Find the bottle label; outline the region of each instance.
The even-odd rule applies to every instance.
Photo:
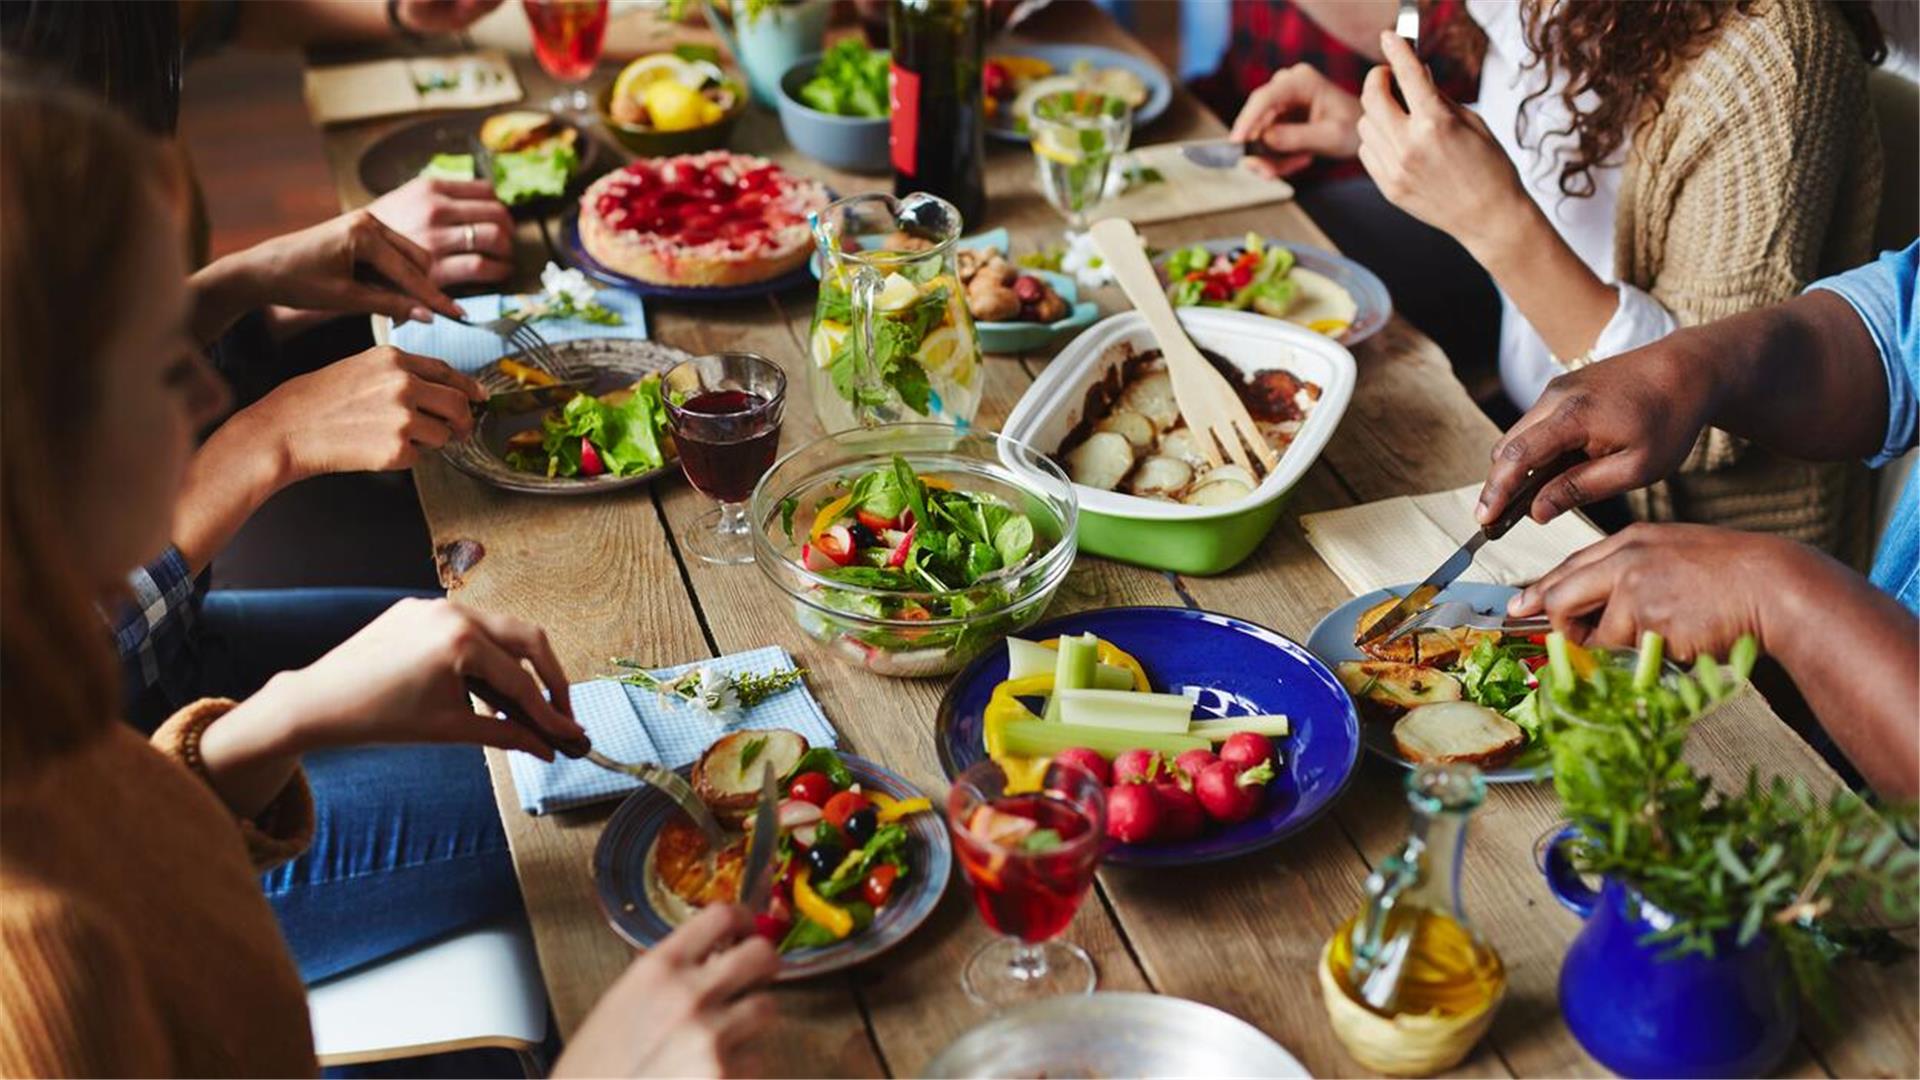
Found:
[[[890,65],[890,147],[892,164],[896,171],[911,176],[916,172],[919,115],[920,75],[895,63]]]

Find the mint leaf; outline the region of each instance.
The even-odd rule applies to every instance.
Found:
[[[1024,836],[1019,843],[1019,850],[1025,854],[1044,854],[1058,849],[1065,843],[1057,830],[1046,828],[1040,828]]]
[[[743,748],[739,762],[739,775],[743,777],[747,775],[748,769],[764,750],[768,742],[768,738],[760,737],[749,741]]]

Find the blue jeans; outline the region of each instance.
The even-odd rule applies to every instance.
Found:
[[[297,859],[265,875],[262,883],[305,980],[311,983],[383,958],[475,924],[522,910],[520,896],[481,750],[473,746],[410,745],[354,748],[308,754],[302,762],[317,805],[313,845]],[[278,672],[308,665],[406,595],[430,595],[392,589],[215,590],[204,598],[196,645],[202,693],[244,698]]]

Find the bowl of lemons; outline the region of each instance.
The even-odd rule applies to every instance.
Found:
[[[744,86],[709,59],[690,59],[674,53],[657,53],[635,59],[598,96],[600,119],[609,132],[626,148],[640,156],[662,156],[697,152],[722,147],[748,103]]]

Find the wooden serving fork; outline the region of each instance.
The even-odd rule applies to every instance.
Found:
[[[1200,448],[1212,466],[1222,464],[1222,453],[1253,476],[1269,474],[1278,463],[1278,455],[1269,445],[1233,387],[1201,354],[1183,330],[1130,221],[1111,217],[1094,224],[1089,231],[1104,260],[1131,304],[1145,319],[1166,360],[1175,399],[1182,417],[1199,437]]]

